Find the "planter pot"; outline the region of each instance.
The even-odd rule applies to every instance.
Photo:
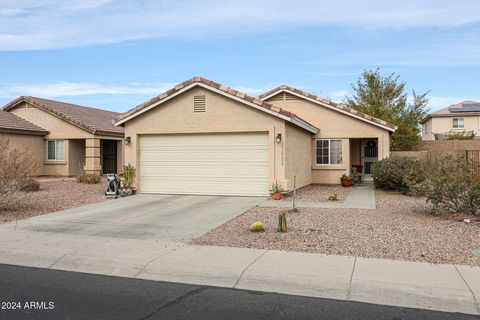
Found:
[[[353,183],[352,179],[345,178],[341,178],[341,185],[344,187],[351,187]]]
[[[272,198],[275,200],[281,200],[282,198],[282,193],[278,192],[277,193],[273,193]]]

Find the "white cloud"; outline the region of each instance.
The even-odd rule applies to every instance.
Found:
[[[171,37],[199,37],[230,36],[243,32],[251,32],[258,33],[266,30],[291,28],[297,26],[310,26],[337,25],[372,28],[451,27],[480,22],[480,1],[458,0],[454,2],[447,0],[406,0],[402,1],[368,0],[361,1],[351,0],[306,0],[294,2],[285,0],[249,0],[241,1],[227,0],[197,1],[189,0],[183,1],[147,0],[140,2],[135,0],[115,1],[105,0],[101,1],[33,0],[20,0],[8,2],[3,1],[0,10],[0,50],[25,50],[76,47],[96,44],[113,43],[137,39]]]
[[[136,95],[158,95],[177,85],[173,82],[163,83],[132,83],[127,85],[107,84],[103,84],[92,82],[76,82],[61,81],[49,83],[35,83],[0,85],[0,98],[7,98],[9,99],[24,95],[56,98],[54,97],[74,96],[97,95],[119,95],[123,94]],[[230,87],[253,96],[259,95],[270,89],[270,87],[257,88],[241,85],[234,85]]]
[[[430,106],[432,110],[430,111],[435,111],[439,109],[447,107],[453,104],[468,100],[480,101],[480,97],[476,97],[458,96],[457,97],[451,96],[429,96],[429,106]]]
[[[144,84],[136,84],[127,86],[121,85],[108,85],[89,82],[63,82],[47,83],[37,83],[0,86],[0,98],[14,98],[21,95],[25,95],[45,97],[49,97],[53,98],[63,96],[79,96],[100,94],[107,95],[132,94],[146,94],[157,95],[165,91],[174,86],[174,83]]]

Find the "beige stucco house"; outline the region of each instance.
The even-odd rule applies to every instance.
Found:
[[[439,140],[454,134],[464,134],[473,135],[476,140],[480,137],[480,102],[472,101],[463,101],[429,114],[422,122],[422,140]]]
[[[36,164],[35,172],[31,173],[34,175],[41,175],[44,167],[40,165],[43,160],[43,152],[44,138],[48,133],[48,131],[26,120],[8,112],[0,109],[0,139],[8,139],[10,148],[15,148],[15,146],[21,146],[28,151]]]
[[[28,148],[32,155],[36,159],[37,169],[36,175],[59,176],[74,176],[84,172],[97,174],[119,172],[123,163],[123,148],[124,128],[112,125],[112,120],[119,115],[118,113],[35,97],[22,96],[14,100],[5,106],[2,111],[4,121],[0,123],[0,134],[10,140],[11,146],[22,146]],[[29,125],[37,129],[26,130]],[[17,124],[12,128],[12,123]]]
[[[395,126],[347,107],[288,86],[281,86],[255,98],[230,88],[200,77],[194,77],[125,113],[116,118],[115,125],[125,127],[125,163],[130,163],[137,169],[136,190],[145,193],[211,194],[222,195],[246,195],[263,196],[268,195],[272,182],[278,180],[287,191],[293,188],[295,176],[297,188],[313,183],[338,184],[343,173],[349,175],[352,165],[361,166],[366,181],[369,177],[371,164],[389,155],[391,133],[395,131]]]

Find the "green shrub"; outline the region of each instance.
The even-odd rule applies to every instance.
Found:
[[[468,160],[463,157],[457,158],[450,156],[446,156],[434,160],[430,162],[429,176],[426,186],[426,193],[427,201],[433,204],[436,208],[448,213],[464,213],[476,215],[480,213],[480,164]]]
[[[420,160],[403,157],[387,158],[372,165],[371,172],[374,182],[376,188],[398,191],[404,194],[410,195],[423,193],[423,183],[425,182],[427,175],[425,162]]]
[[[30,177],[26,177],[20,182],[19,189],[21,191],[27,192],[31,192],[38,191],[40,188],[40,183],[35,179]]]
[[[92,184],[96,184],[100,182],[101,180],[101,176],[97,174],[87,174],[85,173],[78,176],[77,175],[76,181],[79,183]]]
[[[356,185],[361,182],[362,177],[362,173],[357,170],[357,168],[353,168],[352,167],[350,176],[354,185]]]

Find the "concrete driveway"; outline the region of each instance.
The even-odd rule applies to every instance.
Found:
[[[94,236],[143,240],[158,240],[172,242],[188,242],[251,208],[265,199],[256,197],[189,196],[171,195],[149,195],[141,194],[133,197],[123,198],[102,202],[18,221],[17,230],[29,232],[53,233],[66,236],[71,235]],[[15,228],[14,224],[0,226],[0,230]]]

